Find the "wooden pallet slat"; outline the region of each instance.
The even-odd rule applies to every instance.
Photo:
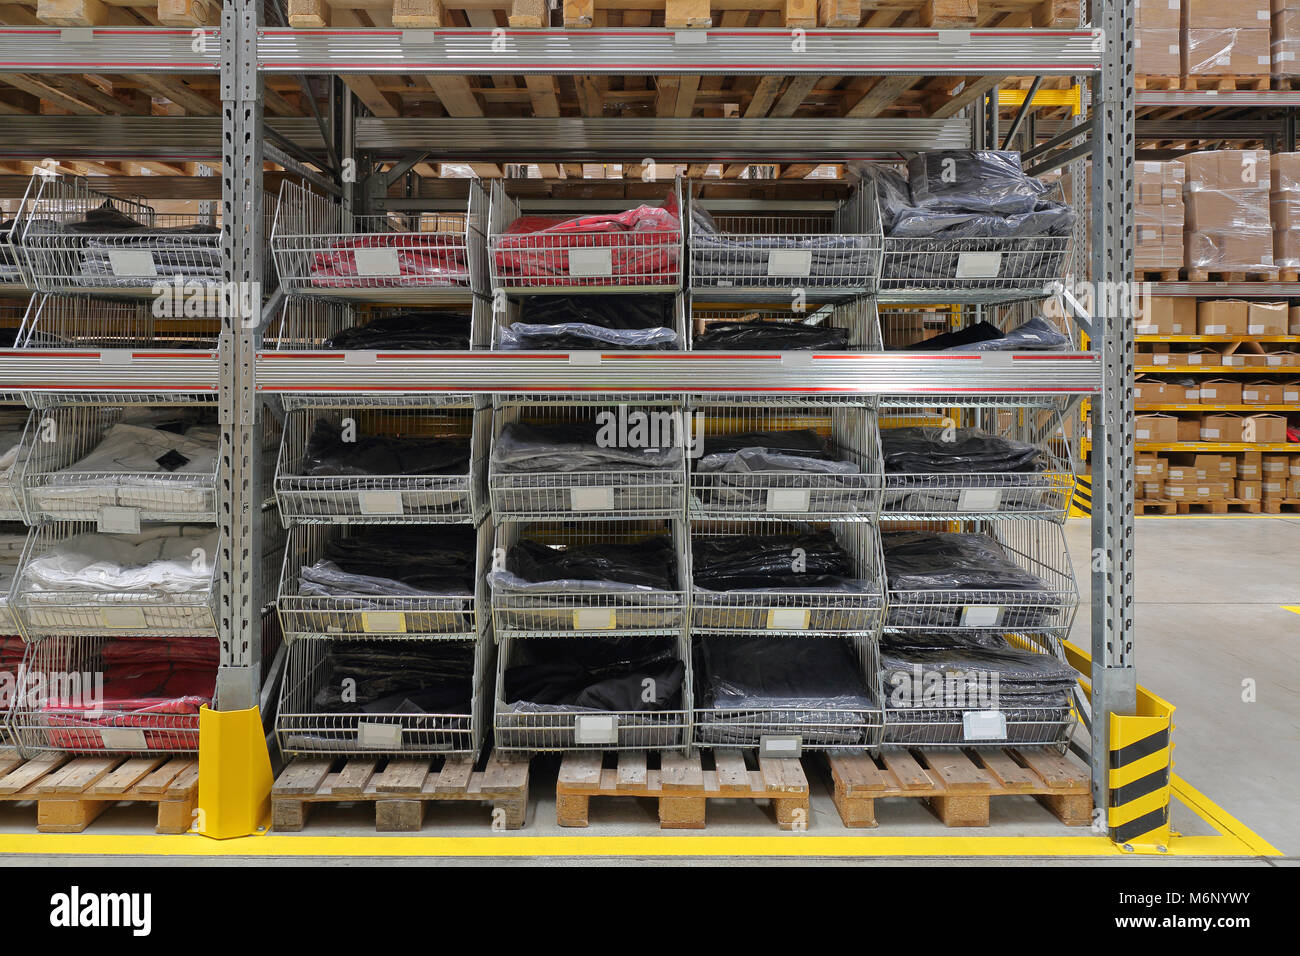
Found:
[[[358,759],[349,759],[330,786],[330,792],[341,795],[360,795],[364,792],[375,772],[379,762],[377,758],[362,758]]]
[[[101,795],[120,795],[137,784],[164,762],[161,758],[129,758],[109,774],[85,790],[88,794]]]
[[[419,793],[423,788],[425,779],[429,772],[430,762],[428,758],[400,759],[394,758],[389,760],[388,765],[376,781],[376,788],[381,793]]]

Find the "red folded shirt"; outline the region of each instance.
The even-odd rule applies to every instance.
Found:
[[[329,250],[313,254],[311,276],[313,285],[328,287],[420,286],[466,284],[469,279],[464,237],[449,233],[386,233],[345,239],[332,244]],[[395,249],[399,272],[398,276],[359,275],[355,254],[348,250],[365,248]]]

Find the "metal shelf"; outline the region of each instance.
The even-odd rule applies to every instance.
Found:
[[[220,361],[217,351],[179,351],[102,349],[48,350],[0,350],[0,392],[13,390],[53,393],[81,390],[116,394],[191,393],[209,393],[215,396],[219,391]]]
[[[60,73],[99,72],[113,73],[124,72],[216,73],[220,70],[221,31],[215,27],[201,30],[133,27],[75,27],[35,26],[15,27],[0,27],[0,70],[9,71]]]
[[[1143,365],[1134,367],[1135,374],[1266,374],[1289,374],[1300,375],[1300,366],[1287,366],[1243,367],[1174,365]]]
[[[1266,453],[1289,452],[1300,452],[1300,443],[1236,443],[1190,442],[1160,443],[1156,442],[1139,442],[1135,444],[1136,451],[1193,452],[1257,452]]]
[[[1261,107],[1275,108],[1300,106],[1300,91],[1264,90],[1259,91],[1245,90],[1174,90],[1170,91],[1150,90],[1137,90],[1135,94],[1135,106],[1139,108],[1164,106],[1175,107],[1203,107],[1226,108]]]
[[[887,74],[965,75],[992,73],[1075,75],[1100,71],[1104,44],[1100,30],[807,30],[802,49],[796,50],[789,29],[722,29],[675,31],[655,28],[579,30],[439,29],[306,30],[265,28],[258,31],[257,69],[268,72],[500,74],[797,74],[842,75]]]
[[[1218,282],[1213,281],[1199,282],[1189,282],[1185,281],[1171,282],[1162,281],[1149,283],[1152,294],[1164,296],[1191,296],[1253,298],[1292,298],[1300,296],[1300,288],[1293,282],[1246,281]]]
[[[854,395],[1096,395],[1101,387],[1101,364],[1093,353],[961,354],[946,353],[827,353],[732,352],[728,353],[545,352],[516,353],[464,352],[421,353],[263,352],[257,356],[257,390],[264,393],[345,393],[349,394],[446,393],[576,394],[596,392],[701,394]]]

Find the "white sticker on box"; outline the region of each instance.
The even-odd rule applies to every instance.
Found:
[[[612,275],[612,250],[607,247],[597,249],[573,249],[568,252],[568,267],[569,275],[573,277],[607,277]]]
[[[401,491],[379,490],[362,490],[358,492],[360,513],[364,515],[400,515],[404,513],[402,495]]]
[[[767,618],[767,628],[772,629],[791,630],[795,629],[806,630],[810,622],[810,609],[804,608],[769,608]]]
[[[399,749],[401,745],[403,728],[400,724],[363,721],[358,724],[357,742],[359,746],[367,748],[390,749]]]
[[[106,628],[121,629],[142,629],[147,627],[143,608],[125,607],[105,607],[100,609],[101,624]]]
[[[811,500],[811,489],[769,489],[767,497],[766,508],[767,512],[796,512],[805,513],[810,510]]]
[[[1258,391],[1250,390],[1245,390],[1243,393],[1243,401],[1250,402],[1258,401],[1260,394]],[[1204,394],[1204,390],[1202,390],[1203,396]]]
[[[1149,429],[1136,429],[1136,440],[1142,441],[1146,440],[1150,440],[1151,436]]]
[[[612,630],[615,626],[615,611],[611,608],[576,608],[573,613],[574,629],[579,630]]]
[[[1164,365],[1169,364],[1169,360],[1170,356],[1166,354],[1158,354],[1153,356],[1153,364],[1160,365]]]
[[[1248,335],[1265,335],[1266,325],[1248,325]]]
[[[106,506],[101,511],[97,530],[102,533],[140,534],[140,509],[111,506]]]
[[[1220,432],[1218,429],[1214,429],[1202,427],[1200,430],[1200,436],[1202,440],[1216,439],[1220,436]]]
[[[156,277],[158,273],[154,261],[152,253],[147,250],[112,249],[108,251],[110,266],[113,275],[119,277]]]
[[[1001,618],[1003,607],[995,605],[978,605],[976,606],[965,606],[962,613],[961,626],[980,627],[996,626]]]
[[[1226,325],[1206,325],[1204,334],[1211,335],[1223,335],[1227,333],[1227,329]]]
[[[367,633],[406,633],[406,621],[404,612],[396,611],[363,611],[362,616],[362,629]]]
[[[1005,713],[998,711],[968,711],[963,714],[964,741],[976,741],[1005,740],[1007,736]]]
[[[1300,391],[1284,391],[1284,403],[1300,403]]]
[[[769,254],[767,265],[767,275],[771,277],[790,277],[807,276],[811,274],[812,256],[811,250],[771,250]]]
[[[1152,472],[1152,466],[1148,464],[1139,464],[1135,466],[1135,473],[1138,475],[1150,475]]]
[[[1217,390],[1214,388],[1209,388],[1201,387],[1200,393],[1202,398],[1217,398]]]
[[[358,248],[354,251],[357,275],[364,277],[397,277],[401,275],[397,249],[372,248]]]
[[[1001,489],[991,488],[993,489],[962,489],[959,495],[958,511],[994,511],[1000,506]]]
[[[570,506],[572,511],[605,511],[612,510],[614,506],[614,487],[596,487],[592,488],[582,487],[570,488]]]
[[[141,729],[121,728],[102,728],[99,733],[104,749],[114,751],[131,751],[144,750],[148,748],[145,731]]]
[[[967,252],[958,254],[957,278],[990,278],[999,276],[1002,259],[1002,253],[996,252]]]
[[[618,743],[618,715],[580,715],[575,718],[575,742],[579,744],[608,744],[612,745]]]

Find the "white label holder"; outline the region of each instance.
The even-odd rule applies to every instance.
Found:
[[[366,748],[396,750],[401,748],[403,727],[399,724],[363,721],[358,724],[357,742],[359,746]]]
[[[109,249],[108,253],[110,268],[115,277],[157,277],[158,275],[152,252],[145,250],[121,249]]]
[[[1002,252],[965,252],[958,254],[956,278],[995,278],[999,276],[1002,262]]]
[[[573,249],[568,251],[568,269],[570,277],[607,277],[612,276],[612,251],[609,247],[595,249]]]
[[[768,255],[767,272],[768,277],[805,277],[810,275],[812,268],[812,250],[771,250]]]
[[[358,277],[379,277],[388,278],[399,277],[401,273],[398,251],[394,249],[382,248],[357,248],[352,250],[354,255],[357,273]]]
[[[574,731],[576,744],[613,745],[618,744],[618,716],[612,715],[579,715],[575,717]]]
[[[105,506],[101,511],[97,530],[102,533],[140,534],[140,509],[115,506]]]
[[[570,508],[574,511],[608,511],[614,509],[614,487],[571,487],[570,492]]]
[[[358,492],[359,502],[359,509],[362,515],[402,515],[404,510],[401,491],[377,490],[362,490]]]
[[[105,750],[114,751],[140,751],[148,749],[148,745],[144,729],[122,728],[103,728],[98,731]]]
[[[965,741],[978,741],[1005,740],[1007,736],[1006,729],[1006,715],[1000,711],[968,711],[963,713],[963,728]]]
[[[993,627],[999,624],[1002,615],[1003,607],[995,605],[964,606],[961,618],[961,626],[976,627]]]

